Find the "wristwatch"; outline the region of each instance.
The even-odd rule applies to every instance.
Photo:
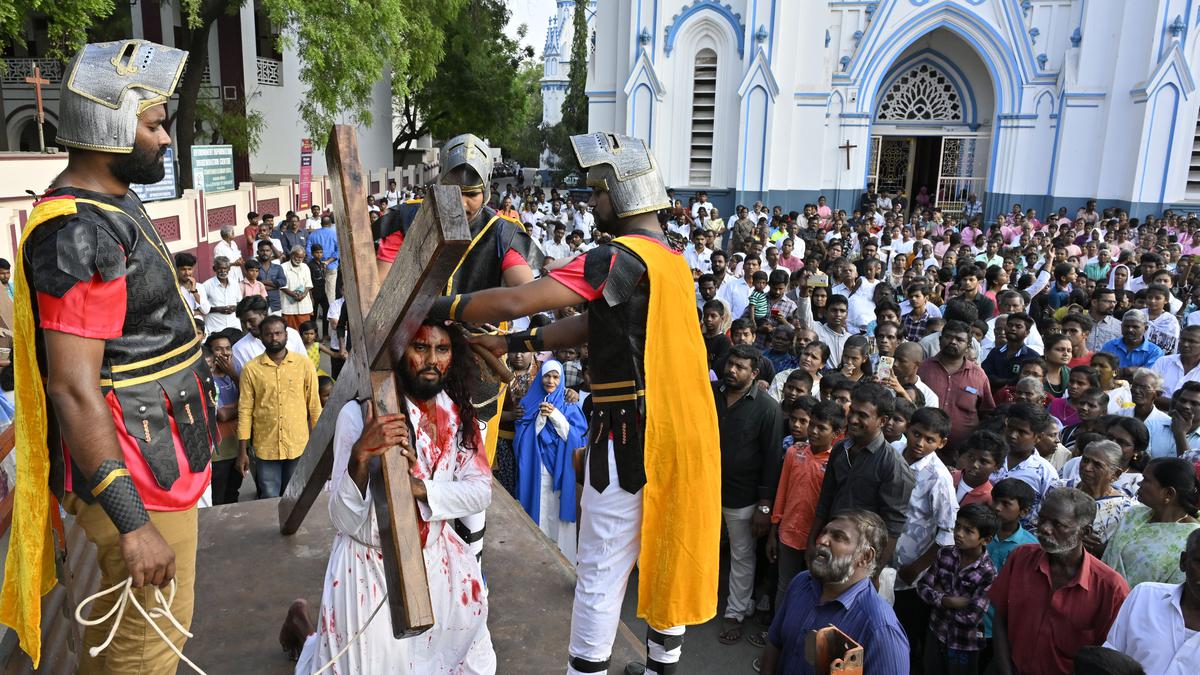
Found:
[[[767,505],[759,505],[758,508],[759,512],[768,516],[771,512],[771,507]]]

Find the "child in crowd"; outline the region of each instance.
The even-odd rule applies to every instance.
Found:
[[[319,398],[323,408],[332,395],[335,382],[332,378],[326,375],[322,375],[318,377],[318,388]]]
[[[1053,399],[1048,407],[1049,413],[1060,421],[1063,427],[1073,426],[1079,423],[1078,406],[1081,395],[1090,389],[1098,389],[1100,385],[1096,371],[1089,366],[1077,366],[1071,369],[1068,380],[1067,397]]]
[[[922,644],[929,621],[929,608],[918,596],[915,587],[916,581],[933,562],[939,547],[954,545],[954,526],[958,507],[953,480],[937,453],[947,444],[951,428],[950,418],[946,412],[937,408],[924,407],[914,413],[908,425],[906,446],[903,455],[916,480],[906,510],[906,523],[897,541],[893,563],[897,570],[894,607],[898,619],[909,637],[912,672],[920,672],[922,661]]]
[[[798,368],[789,372],[781,391],[781,408],[787,413],[796,403],[799,398],[811,398],[812,376],[804,370]]]
[[[749,307],[756,325],[764,321],[769,314],[770,304],[766,293],[768,286],[769,275],[765,271],[759,270],[754,273],[752,279],[752,284],[754,289],[749,295]]]
[[[907,442],[906,434],[910,420],[918,408],[909,400],[897,397],[893,414],[886,420],[882,430],[885,438],[892,447],[898,452],[903,453]]]
[[[772,525],[767,541],[767,558],[778,565],[778,585],[775,607],[781,607],[788,587],[794,576],[805,569],[805,550],[832,445],[842,439],[846,425],[845,413],[840,406],[830,401],[821,401],[812,407],[807,428],[808,443],[796,443],[786,451],[771,518]],[[793,415],[793,431],[795,431],[795,419]]]
[[[868,351],[869,342],[864,335],[852,335],[845,343],[839,368],[839,372],[847,379],[855,384],[871,373],[871,369]]]
[[[728,310],[726,304],[722,301],[715,298],[704,303],[702,317],[702,326],[703,336],[708,358],[708,365],[711,377],[715,379],[721,374],[715,372],[716,364],[723,363],[733,345],[726,333],[729,327]]]
[[[321,353],[326,353],[332,357],[335,355],[328,347],[319,343],[317,339],[317,326],[315,321],[310,320],[301,323],[299,327],[299,331],[308,356],[311,361],[318,376],[319,377],[329,375],[321,367]]]
[[[1061,445],[1072,453],[1077,444],[1079,434],[1103,430],[1098,428],[1100,418],[1103,417],[1108,407],[1109,396],[1100,386],[1083,391],[1076,402],[1076,409],[1079,419],[1078,423],[1064,428],[1061,437]],[[1061,473],[1061,465],[1056,464],[1052,458],[1051,461]]]
[[[837,372],[831,372],[822,378],[820,385],[821,399],[835,402],[841,406],[844,414],[848,415],[851,398],[851,393],[856,385]]]
[[[808,396],[799,396],[793,401],[787,414],[788,426],[789,433],[783,438],[783,448],[785,453],[790,447],[808,442],[808,429],[811,422],[811,411],[818,402],[815,398]]]
[[[992,500],[992,484],[989,479],[1003,461],[1008,449],[1007,444],[1003,437],[992,431],[977,429],[968,436],[961,449],[957,469],[951,472],[960,508],[975,503],[990,504]]]
[[[1006,478],[994,483],[992,490],[992,498],[991,507],[998,517],[999,527],[995,536],[987,545],[988,554],[998,575],[1011,552],[1021,545],[1037,543],[1037,538],[1023,527],[1021,523],[1029,518],[1036,495],[1035,490],[1023,481],[1015,478]],[[987,638],[992,638],[992,623],[995,614],[994,609],[989,607],[984,619],[984,633]]]
[[[1027,403],[1016,403],[1010,406],[1005,421],[1005,433],[1009,447],[1004,461],[992,477],[993,484],[1007,477],[1017,478],[1027,483],[1036,492],[1031,508],[1021,524],[1032,528],[1034,515],[1039,510],[1042,499],[1059,475],[1051,463],[1036,451],[1037,438],[1050,422],[1050,417],[1043,407]]]
[[[263,282],[258,279],[261,272],[261,263],[257,260],[252,258],[243,262],[243,277],[239,282],[243,297],[248,297],[253,295],[257,295],[264,298],[268,297],[267,290]]]
[[[983,625],[984,615],[989,605],[987,594],[998,572],[987,552],[987,547],[998,530],[1000,522],[995,512],[987,505],[977,503],[965,506],[958,513],[953,533],[954,545],[941,548],[933,565],[919,579],[917,591],[922,600],[931,607],[931,620],[925,637],[924,674],[929,675],[976,675],[980,669],[980,655],[986,646]]]

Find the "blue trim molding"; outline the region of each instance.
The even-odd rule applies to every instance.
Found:
[[[696,0],[692,5],[684,7],[682,11],[674,16],[671,23],[665,31],[664,53],[668,57],[674,48],[674,44],[685,22],[694,14],[705,11],[710,11],[714,12],[724,19],[731,27],[737,39],[737,48],[739,57],[744,57],[745,39],[746,30],[739,14],[735,13],[730,6],[721,4],[715,0]]]

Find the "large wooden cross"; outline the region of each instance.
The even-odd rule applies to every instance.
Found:
[[[354,126],[334,125],[326,151],[341,255],[340,265],[352,344],[351,355],[315,428],[279,506],[280,530],[286,535],[295,533],[332,472],[333,456],[332,443],[338,411],[352,399],[373,399],[376,415],[407,412],[393,368],[470,243],[470,233],[458,186],[434,186],[428,190],[423,204],[385,280],[380,281],[367,206],[367,178],[358,159],[357,142]],[[396,638],[418,634],[430,628],[434,621],[418,527],[417,509],[410,488],[408,462],[392,447],[371,467],[370,486],[380,533],[393,629]]]
[[[34,86],[37,115],[36,118],[38,129],[39,151],[45,153],[45,144],[43,128],[45,120],[43,107],[42,90],[42,85],[51,83],[48,79],[42,78],[40,70],[40,66],[34,65],[33,76],[24,78],[25,82]]]

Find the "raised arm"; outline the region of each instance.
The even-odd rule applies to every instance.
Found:
[[[430,318],[446,318],[473,323],[480,323],[504,321],[579,304],[585,302],[585,298],[558,281],[550,277],[544,277],[530,283],[514,287],[493,288],[467,294],[438,298],[430,312]]]

